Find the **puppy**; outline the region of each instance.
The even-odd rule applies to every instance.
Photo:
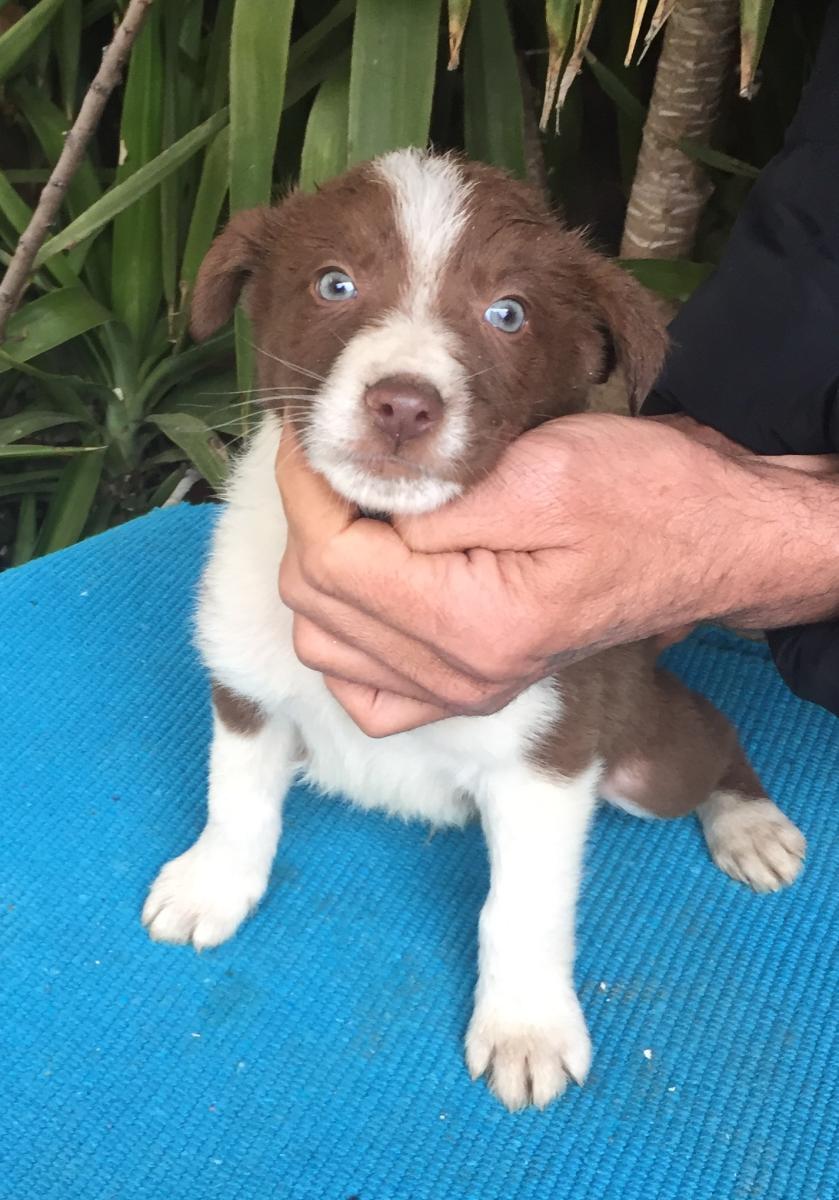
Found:
[[[496,170],[455,158],[404,150],[354,168],[313,195],[295,193],[277,207],[238,213],[212,246],[196,282],[192,332],[201,340],[229,319],[241,292],[253,325],[266,418],[234,469],[203,580],[197,623],[199,647],[212,677],[214,717],[207,824],[195,845],[162,869],[144,905],[143,921],[154,939],[209,948],[229,938],[264,895],[279,837],[283,797],[296,776],[363,806],[443,825],[480,817],[489,849],[492,885],[480,918],[479,976],[465,1054],[473,1078],[487,1073],[496,1095],[510,1108],[551,1102],[570,1078],[582,1084],[590,1067],[590,1041],[573,982],[575,908],[584,844],[598,795],[619,806],[668,814],[697,808],[711,853],[721,869],[763,891],[791,882],[800,869],[804,839],[764,793],[724,716],[657,667],[649,643],[611,649],[532,686],[495,715],[457,718],[377,741],[363,735],[331,696],[321,677],[295,658],[291,615],[278,598],[277,578],[286,525],[273,475],[282,417],[294,420],[310,463],[342,497],[371,514],[421,513],[442,506],[493,467],[504,445],[541,421],[584,409],[591,387],[620,364],[634,404],[647,392],[659,369],[666,342],[648,297],[621,269],[592,252],[578,233],[562,228],[533,190]]]

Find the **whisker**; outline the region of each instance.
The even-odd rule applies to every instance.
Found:
[[[297,371],[305,376],[313,379],[322,384],[326,384],[326,379],[322,376],[318,374],[282,358],[253,343],[251,343],[253,349],[274,361],[292,370]]]
[[[464,378],[463,383],[466,383],[479,376],[489,371],[498,369],[496,364],[490,364],[490,365],[469,375]]]
[[[241,389],[210,391],[206,391],[196,394],[206,396],[242,396],[247,397],[253,394],[262,392],[297,391],[315,394],[321,389],[297,383],[293,385],[262,386],[246,389]]]

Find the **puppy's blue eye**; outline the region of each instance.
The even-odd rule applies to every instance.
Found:
[[[321,275],[317,283],[317,292],[323,299],[331,301],[340,301],[354,299],[357,295],[357,288],[354,282],[345,272],[332,268]]]
[[[484,313],[484,319],[495,328],[508,333],[514,333],[520,330],[524,325],[526,318],[524,307],[519,301],[511,297],[505,297],[494,302]]]

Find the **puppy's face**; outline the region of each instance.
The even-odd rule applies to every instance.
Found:
[[[656,376],[664,349],[664,335],[649,298],[626,274],[588,249],[579,234],[561,228],[532,189],[491,168],[446,157],[401,150],[353,169],[312,195],[296,193],[278,207],[239,213],[215,242],[202,267],[195,290],[192,327],[197,339],[208,335],[228,319],[242,286],[253,327],[261,398],[295,422],[311,463],[343,497],[369,511],[412,514],[433,509],[462,492],[491,468],[509,441],[544,420],[584,409],[591,386],[605,379],[617,361],[623,366],[632,398],[642,397]]]

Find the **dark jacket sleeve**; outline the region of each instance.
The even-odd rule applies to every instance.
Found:
[[[828,11],[816,64],[780,154],[761,173],[738,218],[718,268],[685,305],[671,325],[672,346],[662,374],[642,411],[649,414],[684,411],[760,454],[839,452],[839,0],[833,0]],[[833,622],[772,632],[768,640],[779,671],[793,691],[839,714],[839,624]]]

